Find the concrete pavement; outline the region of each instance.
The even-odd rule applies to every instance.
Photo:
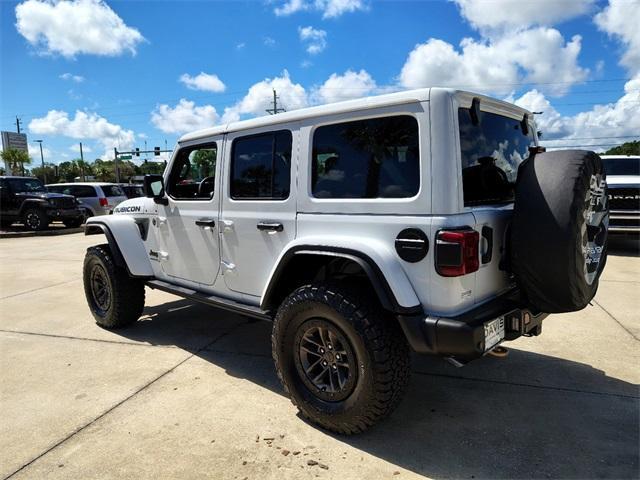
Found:
[[[369,432],[355,437],[336,437],[304,422],[280,389],[270,356],[269,325],[196,304],[160,292],[148,290],[145,317],[130,329],[111,333],[96,326],[86,306],[80,275],[85,247],[104,241],[101,237],[70,236],[0,239],[0,478],[219,478],[223,479],[356,478],[637,478],[639,442],[640,324],[640,259],[628,244],[614,246],[594,305],[580,312],[547,318],[542,336],[510,342],[511,354],[505,359],[487,357],[458,370],[439,359],[415,357],[410,392],[392,417]]]

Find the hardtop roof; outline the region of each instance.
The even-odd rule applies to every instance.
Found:
[[[253,128],[257,128],[282,123],[292,122],[324,115],[352,112],[367,109],[411,103],[429,101],[432,94],[437,93],[453,96],[458,94],[471,95],[493,104],[500,104],[509,109],[514,109],[531,114],[527,110],[504,101],[479,94],[456,89],[437,87],[430,87],[421,89],[411,90],[351,100],[299,109],[274,115],[267,115],[255,118],[229,123],[208,128],[185,134],[179,139],[179,143],[200,139],[216,135]]]

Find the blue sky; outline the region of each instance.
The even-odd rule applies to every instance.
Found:
[[[509,0],[403,1],[330,0],[222,1],[168,1],[29,0],[0,2],[0,128],[14,131],[16,114],[20,117],[30,140],[43,139],[48,161],[56,163],[79,156],[73,149],[82,140],[88,160],[106,156],[115,145],[124,148],[174,144],[181,133],[208,125],[263,114],[272,87],[276,86],[286,109],[409,88],[436,85],[460,86],[514,101],[528,108],[546,112],[537,120],[548,139],[559,139],[549,145],[620,143],[640,133],[640,41],[638,37],[640,2],[635,0],[580,0],[524,2]]]

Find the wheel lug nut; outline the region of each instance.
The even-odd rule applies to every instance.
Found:
[[[335,364],[333,364],[332,367],[335,371],[337,369],[337,365]]]
[[[322,364],[323,366],[327,366],[328,362],[327,364],[327,361],[323,361]]]
[[[319,351],[319,353],[324,354],[325,352],[326,351],[322,348],[320,348]]]
[[[333,345],[329,344],[327,346],[329,350],[332,350],[332,346]]]
[[[340,360],[340,355],[338,354],[336,354],[336,359],[339,360]]]

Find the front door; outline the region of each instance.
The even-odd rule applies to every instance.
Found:
[[[257,297],[261,295],[273,267],[283,249],[296,236],[296,158],[298,132],[294,129],[282,127],[277,131],[262,129],[254,131],[228,134],[225,149],[224,195],[221,220],[222,260],[223,276],[228,289]]]
[[[213,285],[218,274],[220,259],[218,228],[220,194],[218,181],[223,142],[221,138],[196,145],[184,146],[177,152],[169,173],[165,178],[165,188],[169,205],[158,205],[158,216],[154,219],[157,223],[158,259],[161,263],[163,272],[169,277],[207,286]]]

